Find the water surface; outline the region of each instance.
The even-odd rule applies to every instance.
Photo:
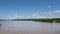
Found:
[[[0,21],[0,22],[2,25],[0,28],[0,33],[3,34],[60,34],[60,24],[58,23],[47,23],[39,22],[27,21]]]

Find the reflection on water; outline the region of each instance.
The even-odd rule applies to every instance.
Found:
[[[0,24],[2,24],[0,31],[1,34],[59,34],[60,32],[60,24],[56,23],[46,23],[38,22],[26,21],[1,21]]]

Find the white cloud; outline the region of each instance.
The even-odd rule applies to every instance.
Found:
[[[34,17],[38,14],[35,13],[31,15],[33,16]]]
[[[60,10],[56,10],[56,12],[60,12]]]
[[[49,15],[52,15],[52,12],[48,12]]]
[[[48,12],[44,12],[45,15],[52,15],[53,12],[49,11]]]
[[[19,19],[26,19],[26,18],[53,18],[53,17],[56,17],[54,16],[55,15],[55,13],[60,13],[60,10],[56,10],[56,11],[51,12],[49,11],[49,12],[46,12],[46,14],[44,14],[44,16],[41,15],[40,14],[39,12],[36,12],[31,15],[26,15],[26,16],[24,16],[23,15],[22,16],[18,14],[16,14],[12,16],[8,16],[7,18],[9,19],[16,19],[16,18],[19,18]],[[54,15],[53,15],[54,14]],[[48,15],[48,16],[47,16]],[[52,15],[53,15],[53,16]]]
[[[39,12],[36,12],[31,15],[33,16],[35,16],[39,15]]]
[[[48,6],[48,8],[51,8],[53,6]]]
[[[48,18],[46,16],[42,16],[37,13],[35,13],[29,16],[27,15],[28,16],[23,16],[16,14],[12,16],[8,16],[8,19],[24,19],[35,18]]]
[[[57,10],[52,13],[56,14],[54,13],[60,13],[60,10]]]
[[[45,16],[40,15],[40,13],[39,12],[35,12],[34,15],[33,13],[31,17],[34,18],[45,18]]]
[[[60,17],[59,14],[60,14],[60,10],[57,10],[53,11],[45,12],[45,14],[47,18],[55,18]]]
[[[12,16],[8,16],[7,19],[14,19],[20,18],[24,17],[17,14],[16,14]]]
[[[46,12],[45,13],[45,14],[52,15],[53,14],[60,13],[60,10],[56,10],[54,11],[50,12],[52,11]]]

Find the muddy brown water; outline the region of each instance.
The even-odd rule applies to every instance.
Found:
[[[60,24],[58,23],[47,23],[39,22],[27,21],[0,21],[1,26],[0,27],[0,34],[60,34]]]

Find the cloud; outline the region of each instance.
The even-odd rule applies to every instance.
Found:
[[[33,16],[35,16],[39,15],[39,12],[36,12],[31,15]]]
[[[46,17],[49,18],[56,18],[60,17],[59,14],[60,14],[60,10],[54,10],[56,11],[51,11],[45,12]]]
[[[45,13],[45,14],[52,15],[53,14],[60,13],[60,10],[56,10],[54,11],[50,12],[52,11],[46,12]]]
[[[52,13],[56,14],[54,13],[60,13],[60,10],[57,10]]]
[[[48,6],[48,8],[51,8],[53,6]]]
[[[24,19],[35,18],[44,18],[44,16],[41,16],[39,12],[36,12],[31,15],[22,16],[18,14],[16,14],[13,16],[9,16],[9,18],[14,19],[18,19],[16,18],[20,19]]]
[[[33,13],[31,17],[34,18],[46,18],[46,16],[42,16],[39,12],[34,12],[36,13]]]
[[[52,15],[52,12],[48,12],[49,15]]]
[[[13,14],[15,15],[9,16],[8,15],[7,19],[13,19],[22,18],[23,16],[17,14]]]
[[[46,12],[45,13],[47,14],[41,14],[38,12],[36,12],[30,15],[22,16],[24,15],[14,14],[13,16],[9,16],[6,18],[11,19],[23,19],[34,18],[52,18],[57,16],[55,16],[56,14],[54,13],[60,13],[60,10],[56,10],[54,11],[50,12],[52,11]]]
[[[48,12],[44,12],[44,15],[52,15],[53,12],[49,11]]]
[[[56,10],[56,12],[60,12],[60,10]]]
[[[38,14],[32,14],[32,16],[36,16]]]

